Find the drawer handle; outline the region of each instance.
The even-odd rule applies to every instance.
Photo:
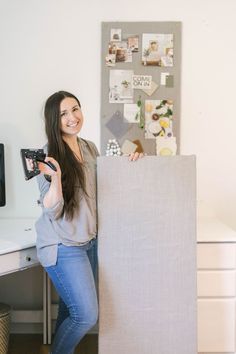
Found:
[[[26,261],[30,262],[31,261],[31,257],[30,256],[26,256]]]

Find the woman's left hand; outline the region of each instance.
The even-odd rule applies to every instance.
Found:
[[[129,161],[135,161],[139,159],[140,158],[144,157],[144,154],[142,153],[135,152],[130,154],[129,155],[128,157]]]

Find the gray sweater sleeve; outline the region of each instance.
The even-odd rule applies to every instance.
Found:
[[[43,200],[50,187],[50,182],[46,180],[46,179],[43,174],[41,174],[37,176],[37,178],[38,186],[40,191],[40,195],[39,202],[42,208],[43,212],[44,213],[48,214],[48,215],[50,219],[55,220],[61,213],[63,209],[64,202],[63,198],[52,207],[50,208],[45,208],[43,204]]]

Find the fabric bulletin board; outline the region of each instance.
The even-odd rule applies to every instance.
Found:
[[[97,174],[98,178],[98,243],[99,275],[99,354],[197,354],[197,325],[196,236],[196,162],[194,156],[146,156],[133,164],[123,157],[103,157],[98,158]]]
[[[180,138],[180,113],[181,61],[181,22],[102,22],[101,95],[101,153],[108,155],[119,155],[118,150],[123,154],[135,151],[143,151],[150,155],[160,154],[165,155],[175,154],[178,149]],[[115,147],[111,153],[111,143],[115,138]]]

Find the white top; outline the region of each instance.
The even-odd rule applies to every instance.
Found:
[[[236,230],[234,230],[220,220],[214,213],[211,207],[210,207],[204,202],[198,202],[197,205],[197,243],[204,243],[210,242],[214,243],[227,242],[236,242]]]
[[[228,226],[215,217],[202,217],[202,216],[198,218],[197,223],[197,242],[199,243],[206,242],[204,243],[211,242],[215,243],[222,242],[235,242],[236,244],[236,231],[232,229]]]
[[[32,247],[35,247],[36,241],[36,234],[34,226],[36,220],[32,218],[28,219],[14,218],[16,219],[5,219],[0,219],[0,255]]]

